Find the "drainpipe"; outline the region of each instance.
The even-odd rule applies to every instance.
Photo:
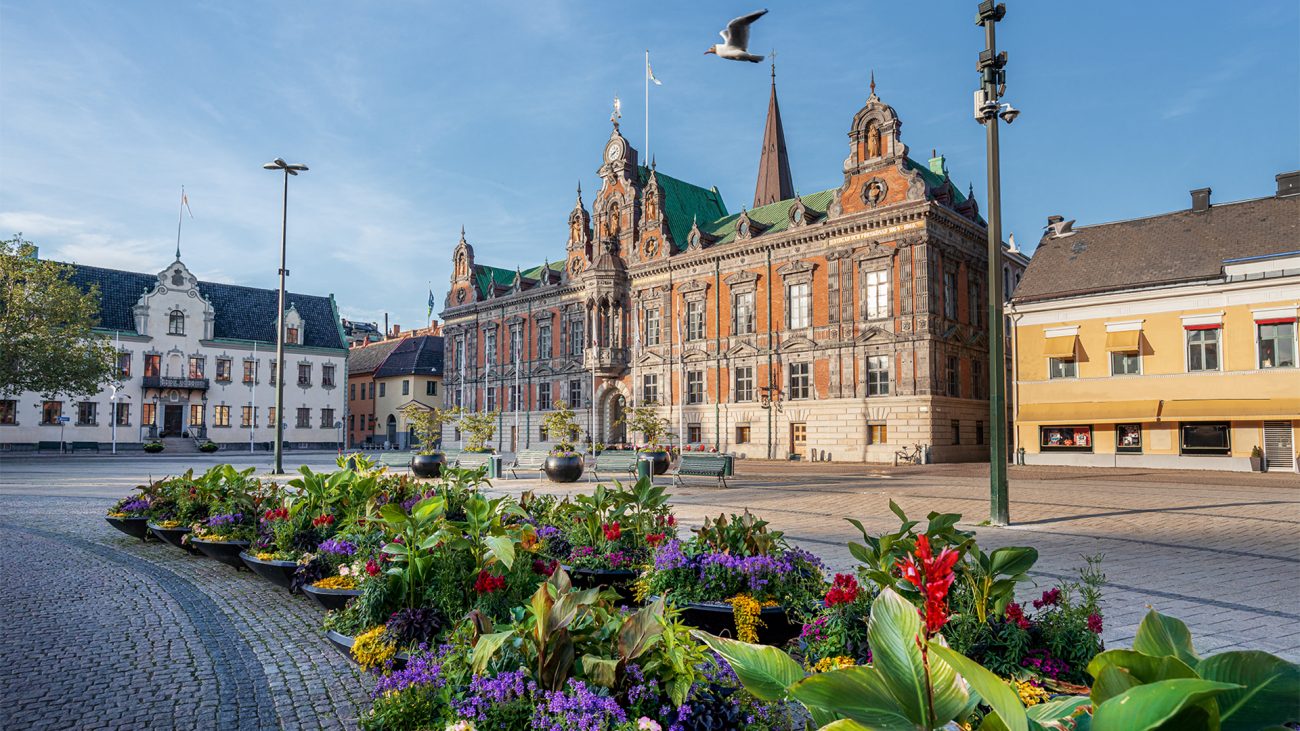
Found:
[[[722,359],[720,333],[721,327],[720,314],[721,310],[720,287],[720,260],[715,259],[715,450],[720,451],[720,404],[722,397],[722,390],[721,369]]]
[[[773,335],[772,312],[772,253],[769,246],[766,252],[767,288],[767,376],[770,401],[770,406],[767,410],[767,451],[769,460],[774,459],[773,428],[773,412],[775,408],[776,398],[773,381]]]

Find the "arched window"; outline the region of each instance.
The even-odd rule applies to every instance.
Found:
[[[183,313],[179,310],[172,310],[169,316],[169,334],[176,335],[185,335],[185,318]]]

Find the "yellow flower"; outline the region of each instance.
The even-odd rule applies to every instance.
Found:
[[[268,561],[275,560],[275,552],[260,552],[255,554],[256,559],[264,561]]]
[[[351,649],[351,654],[361,668],[365,670],[381,666],[395,655],[397,649],[395,645],[385,639],[385,625],[380,625],[359,635],[355,639]]]
[[[641,604],[645,603],[649,596],[650,592],[648,577],[648,573],[639,577],[632,583],[631,588],[633,596],[637,603]]]
[[[312,584],[314,587],[322,589],[344,589],[351,590],[357,588],[357,583],[355,579],[349,576],[330,576],[317,581]]]
[[[815,673],[821,673],[843,668],[852,667],[857,665],[853,658],[845,656],[837,656],[835,657],[826,657],[819,660],[812,666],[811,670]]]
[[[758,643],[758,627],[765,625],[760,618],[762,605],[747,594],[739,594],[727,600],[732,607],[734,620],[737,633],[736,637],[740,642]]]
[[[107,517],[118,518],[123,518],[127,517],[126,513],[120,512],[109,512]]]
[[[181,521],[175,520],[166,520],[159,523],[158,524],[159,527],[167,529],[172,529],[176,528],[181,527]]]
[[[1022,703],[1027,707],[1033,706],[1046,701],[1050,698],[1050,694],[1046,690],[1030,681],[1022,681],[1012,680],[1011,683],[1015,689]]]

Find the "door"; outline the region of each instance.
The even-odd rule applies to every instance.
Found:
[[[1279,421],[1275,422],[1264,422],[1264,452],[1267,469],[1274,470],[1294,470],[1295,451],[1292,438],[1292,428],[1290,422]]]
[[[394,415],[389,414],[386,423],[386,440],[391,448],[397,444],[397,423]]]
[[[795,454],[800,459],[804,459],[806,455],[807,429],[805,422],[796,422],[790,424],[790,435],[791,453]]]
[[[179,405],[165,405],[164,410],[163,436],[177,436],[182,434],[183,429],[182,425],[183,421],[183,406]]]
[[[510,445],[511,443],[510,451],[513,453],[517,453],[518,449],[518,427],[512,425],[510,428]]]

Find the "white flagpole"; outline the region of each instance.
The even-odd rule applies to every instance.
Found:
[[[679,429],[678,438],[679,454],[683,453],[684,439],[684,407],[686,403],[686,374],[684,366],[684,358],[683,313],[679,311],[677,321],[677,330],[679,354],[680,392],[680,402],[678,406],[678,415]]]
[[[459,358],[460,381],[459,386],[460,397],[457,406],[459,408],[463,408],[464,396],[464,390],[466,374],[465,364],[467,344],[466,340],[467,336],[462,335],[460,339]],[[464,435],[463,430],[458,430],[460,437],[460,449],[463,450],[464,444]]]
[[[636,368],[642,345],[639,315],[639,304],[633,302],[633,317],[634,343],[632,351],[632,407],[636,408],[638,404],[638,388]]]
[[[650,158],[649,140],[649,107],[648,94],[650,71],[648,56],[648,48],[645,52],[645,62],[646,66],[644,83],[645,87],[645,154],[646,158]]]
[[[257,341],[253,340],[253,370],[252,379],[250,383],[252,412],[250,416],[249,431],[249,444],[250,454],[255,451],[256,402],[256,395],[257,379],[259,371],[259,364],[257,360]]]
[[[513,343],[515,333],[512,333],[512,344],[515,351],[515,359],[514,390],[513,396],[514,404],[514,434],[512,448],[517,451],[519,432],[519,404],[521,395],[519,390],[520,352],[522,345],[522,336],[518,344]],[[519,331],[521,336],[523,331]]]
[[[596,312],[591,319],[588,337],[593,356],[593,360],[591,368],[592,382],[589,398],[590,406],[590,415],[589,434],[591,443],[590,452],[595,456],[596,432],[596,401],[595,397],[596,387],[596,371],[598,355],[597,348],[597,322],[600,314]]]

